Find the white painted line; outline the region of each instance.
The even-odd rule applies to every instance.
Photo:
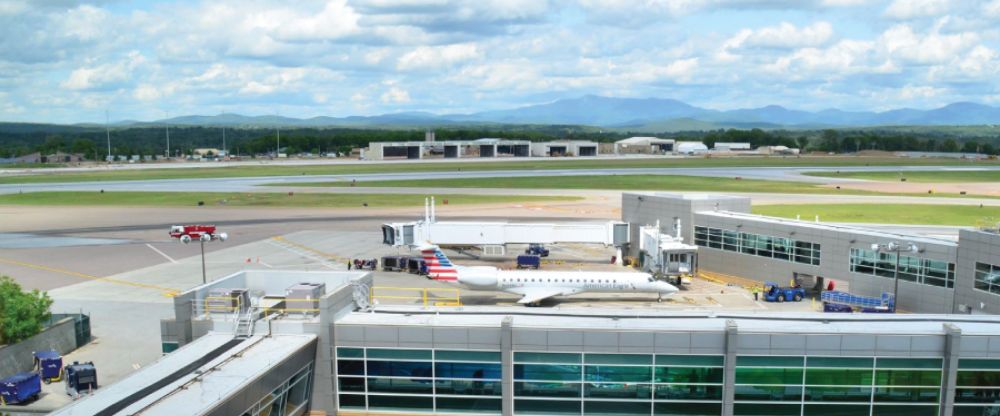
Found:
[[[262,260],[258,260],[258,263],[263,265],[269,268],[273,268],[274,267],[267,263]]]
[[[168,260],[172,263],[177,263],[177,261],[166,254],[160,250],[156,248],[150,244],[147,243],[146,246],[148,247]]]

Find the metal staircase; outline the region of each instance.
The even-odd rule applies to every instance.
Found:
[[[234,330],[234,337],[239,338],[250,338],[253,334],[255,323],[253,308],[248,308],[244,313],[239,314]]]

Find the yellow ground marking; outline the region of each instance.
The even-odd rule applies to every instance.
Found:
[[[336,260],[337,262],[346,263],[349,259],[337,256],[333,254],[323,252],[318,250],[299,243],[294,242],[287,239],[282,236],[276,236],[271,238],[272,239],[295,247],[299,249],[307,251],[330,259]]]
[[[24,262],[10,259],[0,258],[0,263],[4,263],[33,269],[46,271],[54,273],[72,276],[88,280],[105,282],[109,283],[126,285],[136,287],[156,290],[164,292],[163,295],[167,297],[173,297],[180,293],[180,290],[155,285],[116,279],[108,277],[102,277],[71,271],[56,268],[47,266]]]

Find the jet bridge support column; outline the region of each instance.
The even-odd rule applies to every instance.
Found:
[[[723,416],[733,416],[734,412],[735,390],[735,372],[738,344],[738,327],[734,320],[727,320],[725,330],[725,349],[723,399]]]
[[[941,416],[952,416],[954,411],[955,395],[957,380],[957,374],[961,343],[961,329],[951,323],[943,325],[945,334],[943,376],[943,384],[940,406],[941,412]]]
[[[512,334],[512,316],[506,316],[501,323],[501,330],[500,337],[502,378],[501,382],[502,390],[502,416],[513,416],[514,412],[514,387],[513,380],[514,376],[513,371]]]

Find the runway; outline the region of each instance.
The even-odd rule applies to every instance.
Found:
[[[695,168],[631,168],[609,169],[550,169],[420,172],[279,176],[270,176],[227,178],[205,178],[117,181],[16,184],[0,184],[0,194],[52,191],[140,191],[235,192],[267,191],[282,192],[297,183],[348,181],[362,182],[406,179],[411,180],[426,180],[464,178],[487,178],[634,175],[677,175],[711,177],[721,177],[828,184],[867,182],[863,180],[806,176],[804,172],[886,171],[893,172],[935,170],[945,171],[1000,170],[1000,166],[965,167],[945,166],[854,166],[850,167],[757,167]],[[260,186],[266,184],[277,184],[261,190]]]

